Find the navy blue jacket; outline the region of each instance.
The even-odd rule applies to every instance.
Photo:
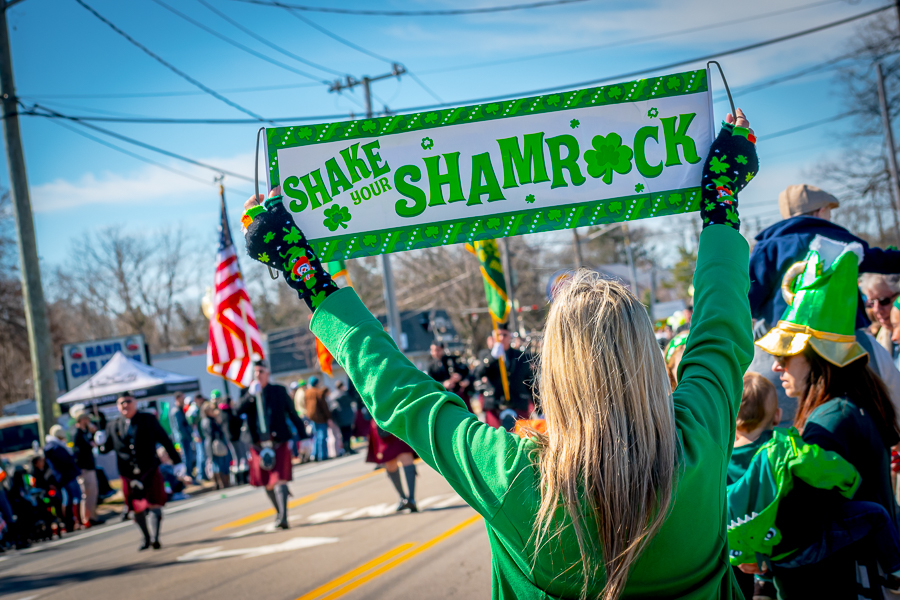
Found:
[[[804,259],[815,236],[819,235],[843,243],[858,242],[864,247],[864,257],[858,271],[887,274],[900,273],[900,251],[870,248],[865,241],[853,235],[846,229],[829,221],[815,217],[797,216],[776,223],[756,235],[757,242],[750,256],[749,263],[751,283],[748,297],[753,319],[765,319],[768,328],[775,326],[788,306],[781,295],[781,284],[784,275],[791,265]],[[856,328],[867,327],[870,323],[865,313],[863,300],[860,294]]]

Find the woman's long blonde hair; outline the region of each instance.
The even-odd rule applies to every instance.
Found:
[[[541,489],[541,505],[535,525],[536,548],[561,531],[562,524],[555,514],[561,506],[570,518],[579,546],[584,576],[583,599],[602,566],[607,581],[601,597],[605,600],[616,600],[625,588],[630,568],[662,525],[672,501],[676,468],[677,438],[669,379],[646,309],[624,285],[604,279],[596,272],[580,271],[557,293],[548,317],[540,362],[539,397],[547,422],[547,434],[538,436]]]

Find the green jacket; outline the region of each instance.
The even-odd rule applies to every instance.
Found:
[[[378,425],[405,441],[485,519],[492,556],[493,598],[513,599],[579,598],[582,584],[578,547],[570,526],[535,553],[532,532],[540,501],[539,476],[531,441],[485,425],[467,411],[462,400],[446,390],[407,360],[350,288],[345,288],[329,296],[316,310],[310,328],[346,370]],[[729,226],[713,225],[702,231],[694,281],[695,307],[691,332],[680,368],[679,385],[673,396],[680,451],[674,504],[665,524],[633,567],[622,598],[741,598],[727,555],[725,479],[742,389],[742,376],[753,355],[748,297],[748,245],[742,236]],[[602,575],[593,582],[588,597],[597,597],[604,586]]]
[[[852,498],[860,484],[860,476],[856,468],[835,452],[826,451],[816,445],[805,444],[795,428],[773,430],[772,439],[761,447],[754,457],[744,475],[728,488],[728,537],[731,564],[757,563],[757,553],[779,560],[799,548],[778,548],[778,556],[773,556],[773,548],[781,542],[783,536],[775,523],[781,500],[793,489],[795,477],[818,489],[836,489],[847,498]]]

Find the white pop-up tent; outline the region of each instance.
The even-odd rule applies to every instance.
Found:
[[[58,397],[58,404],[70,404],[76,402],[99,405],[114,402],[124,392],[130,392],[137,400],[146,400],[156,397],[170,395],[176,392],[191,392],[200,390],[199,382],[197,378],[165,371],[128,358],[122,352],[117,352],[100,370],[87,381],[70,391]]]

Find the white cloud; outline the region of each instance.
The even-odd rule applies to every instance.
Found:
[[[213,184],[214,173],[207,169],[188,164],[170,161],[167,165],[200,180],[191,179],[155,166],[147,165],[128,173],[104,171],[99,173],[87,172],[76,180],[58,179],[32,187],[31,194],[35,213],[48,213],[84,207],[126,203],[133,204],[155,203],[164,204],[174,202],[198,193],[207,194]],[[252,153],[227,158],[217,157],[199,159],[200,161],[229,171],[252,174]],[[253,184],[244,180],[226,176],[226,187],[248,193],[253,189]],[[260,167],[261,179],[261,189],[265,188],[265,168],[261,158]]]

